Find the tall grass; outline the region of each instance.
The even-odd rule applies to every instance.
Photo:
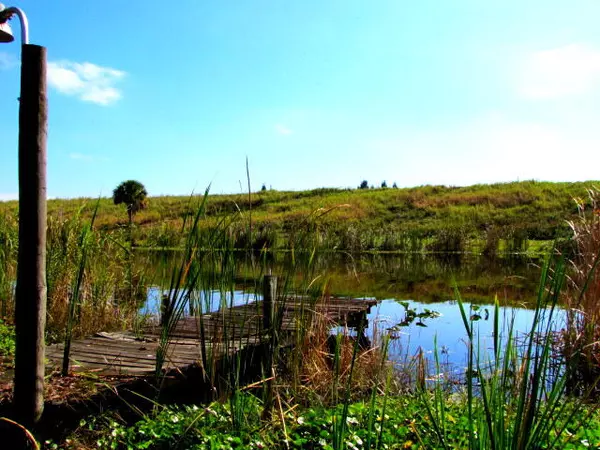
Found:
[[[578,198],[577,203],[579,214],[576,220],[568,222],[573,232],[573,240],[575,244],[575,255],[571,261],[571,283],[566,291],[567,317],[566,328],[562,334],[563,342],[563,351],[567,364],[569,379],[569,389],[574,392],[585,391],[589,386],[596,385],[600,375],[600,329],[598,325],[600,321],[600,272],[597,267],[600,260],[600,221],[598,197],[599,192],[592,188],[588,193],[587,201]]]
[[[68,303],[68,311],[66,324],[63,361],[62,370],[62,376],[68,375],[70,350],[73,332],[73,326],[76,319],[76,310],[81,307],[81,290],[88,260],[88,254],[94,222],[98,208],[98,202],[96,208],[89,225],[85,225],[81,230],[78,242],[78,247],[80,251],[79,265],[73,283],[72,289],[69,296]]]
[[[83,205],[68,214],[49,215],[47,233],[47,288],[48,296],[46,338],[48,344],[63,340],[67,332],[76,337],[87,335],[95,332],[129,327],[137,315],[137,303],[146,297],[144,272],[148,269],[142,256],[132,257],[122,230],[87,230],[93,215],[87,216],[88,205]],[[14,305],[14,286],[16,270],[18,241],[18,225],[15,215],[3,208],[0,214],[0,317],[10,320]],[[73,309],[71,303],[78,277],[80,285],[77,306]],[[85,270],[81,271],[82,253],[86,253]],[[84,232],[88,235],[83,246],[81,239]]]
[[[76,213],[70,217],[51,217],[48,222],[47,255],[48,313],[46,333],[47,342],[52,343],[63,340],[69,334],[75,338],[89,335],[99,331],[107,331],[130,328],[136,319],[139,306],[146,298],[145,273],[148,269],[143,255],[133,257],[125,234],[119,230],[110,232],[102,231],[92,227],[93,216],[87,220],[82,213]]]
[[[161,333],[156,355],[155,373],[157,378],[161,376],[163,367],[167,357],[172,334],[185,311],[185,307],[192,304],[194,294],[203,288],[199,285],[200,279],[200,269],[196,258],[201,244],[198,226],[205,210],[206,200],[208,193],[208,189],[191,220],[191,225],[187,235],[185,248],[181,255],[181,261],[172,271],[166,298],[161,311]],[[187,216],[183,224],[182,231],[186,230]],[[203,346],[203,357],[205,351]]]
[[[10,214],[5,213],[0,215],[0,319],[5,319],[12,310],[14,291],[13,283],[16,278],[16,264],[18,240],[18,226],[15,218]]]
[[[186,244],[178,262],[171,271],[156,361],[156,377],[161,377],[176,330],[190,304],[197,313],[197,338],[201,352],[199,364],[209,392],[226,397],[232,414],[234,428],[241,426],[242,420],[238,417],[246,408],[242,391],[249,373],[255,372],[253,365],[260,364],[259,380],[253,385],[262,387],[263,419],[271,419],[273,406],[281,421],[284,404],[314,400],[318,395],[323,405],[340,400],[347,405],[358,397],[369,397],[384,381],[376,374],[385,366],[380,360],[382,352],[359,348],[357,339],[341,334],[336,345],[332,347],[328,319],[316,313],[319,302],[328,302],[327,279],[316,275],[316,256],[320,250],[311,233],[322,217],[334,209],[319,210],[308,216],[290,237],[289,247],[291,251],[285,254],[278,274],[278,288],[273,299],[274,313],[269,327],[260,329],[257,342],[252,329],[244,330],[254,318],[234,316],[228,299],[234,299],[236,278],[242,263],[246,268],[246,275],[255,280],[255,295],[249,295],[248,300],[257,299],[262,292],[262,277],[272,271],[271,262],[264,248],[259,254],[251,243],[258,230],[251,225],[251,217],[238,211],[231,214],[218,223],[205,227],[201,223],[206,217],[208,190],[183,230]],[[246,228],[248,237],[245,251],[239,252],[236,248],[238,241],[232,230]],[[220,309],[204,319],[214,294],[221,299]],[[345,418],[339,424],[336,448],[342,448]],[[262,309],[256,301],[256,308],[248,308],[249,314],[263,315]],[[286,333],[286,321],[294,322],[293,334]],[[293,312],[284,313],[289,304],[293,306]],[[348,414],[347,409],[341,411],[341,418]]]
[[[566,279],[565,264],[562,259],[552,265],[547,264],[543,270],[532,324],[523,345],[519,345],[514,329],[514,318],[502,327],[499,306],[497,300],[494,312],[493,354],[489,355],[478,338],[475,318],[466,310],[457,291],[457,299],[467,336],[468,355],[466,378],[466,398],[468,426],[464,447],[472,449],[538,449],[543,442],[545,448],[557,448],[567,431],[573,433],[583,424],[573,421],[580,411],[584,402],[566,399],[567,373],[554,365],[553,353],[554,339],[557,327],[557,310]],[[422,391],[422,398],[431,418],[441,448],[452,448],[449,442],[455,442],[446,433],[446,425],[451,418],[447,413],[449,400],[442,394],[440,385],[433,388],[433,395],[427,390]]]

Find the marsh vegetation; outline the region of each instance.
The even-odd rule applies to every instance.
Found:
[[[63,435],[40,434],[48,448],[369,448],[582,448],[600,443],[600,424],[596,410],[597,391],[596,272],[600,223],[595,208],[595,194],[584,190],[584,184],[523,183],[465,188],[367,189],[356,191],[320,190],[302,193],[261,192],[245,198],[214,196],[149,199],[148,208],[138,211],[132,228],[109,201],[51,201],[48,231],[48,345],[108,330],[141,330],[148,318],[149,300],[168,295],[155,376],[149,380],[157,390],[144,393],[143,407],[123,402],[98,417],[85,417]],[[224,312],[239,292],[249,302],[262,299],[262,278],[271,272],[279,277],[278,301],[300,296],[310,305],[329,301],[333,296],[370,297],[394,306],[398,316],[383,322],[374,309],[368,323],[350,329],[307,315],[298,315],[293,346],[283,342],[278,316],[260,338],[261,352],[270,356],[257,362],[236,355],[223,363],[204,350],[199,378],[188,378],[184,403],[164,393],[171,376],[161,369],[170,345],[169,330],[192,308],[199,314],[213,310],[216,301]],[[14,204],[4,203],[0,213],[0,347],[4,369],[10,368],[13,300],[17,239]],[[408,346],[398,335],[418,337],[419,328],[436,329],[437,312],[447,307],[456,312],[455,336],[433,332],[432,342]],[[462,353],[450,371],[446,366],[450,339],[461,342]],[[527,311],[527,321],[506,311],[517,306]],[[210,348],[210,339],[200,331],[197,337],[203,348]],[[66,371],[67,379],[93,378],[93,373],[74,375]],[[240,348],[247,343],[226,340],[225,345]],[[382,249],[402,252],[391,255],[373,251]],[[358,336],[367,335],[368,347]],[[62,377],[52,374],[49,384]]]

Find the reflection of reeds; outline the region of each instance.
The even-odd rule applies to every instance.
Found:
[[[581,200],[577,201],[579,213],[578,219],[568,223],[572,230],[576,253],[571,262],[572,269],[571,284],[566,292],[567,314],[566,328],[563,333],[563,350],[567,365],[569,377],[569,386],[573,391],[583,390],[596,383],[600,375],[600,301],[600,273],[597,269],[600,256],[600,214],[598,200],[598,190],[589,190],[589,197],[587,203]]]

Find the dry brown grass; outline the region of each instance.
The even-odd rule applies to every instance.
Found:
[[[563,333],[563,350],[570,372],[570,387],[574,389],[589,387],[600,377],[600,272],[597,267],[600,255],[600,220],[599,199],[600,191],[590,189],[588,202],[577,199],[579,214],[577,219],[569,223],[574,235],[574,241],[576,248],[576,253],[571,261],[572,273],[570,280],[570,284],[566,290],[567,320],[566,328]]]
[[[346,392],[350,393],[350,400],[354,401],[363,398],[371,393],[373,389],[383,389],[392,366],[386,361],[381,361],[384,357],[381,346],[375,343],[365,346],[352,335],[347,327],[340,331],[341,335],[338,339],[329,332],[333,325],[324,317],[317,317],[310,330],[305,336],[298,350],[301,354],[297,371],[299,382],[296,400],[300,403],[317,401],[322,404],[334,404],[340,399],[345,398]],[[353,366],[354,351],[357,346],[357,352]],[[338,354],[339,362],[336,369],[336,353]]]

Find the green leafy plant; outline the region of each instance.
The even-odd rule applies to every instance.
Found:
[[[8,358],[12,358],[14,356],[15,348],[15,331],[14,326],[8,324],[0,319],[0,357]]]

